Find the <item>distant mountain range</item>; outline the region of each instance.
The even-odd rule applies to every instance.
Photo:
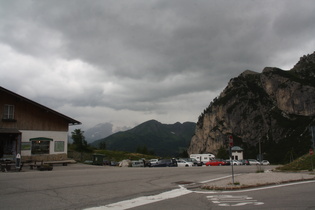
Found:
[[[113,129],[113,124],[106,122],[108,123],[102,123],[98,124],[95,126],[91,128],[84,131],[85,140],[89,143],[91,143],[102,138],[104,138],[112,134],[113,134],[112,127]]]
[[[149,151],[153,151],[155,155],[164,157],[167,156],[175,156],[187,149],[189,145],[195,129],[197,123],[190,122],[170,124],[163,124],[155,120],[150,120],[139,125],[129,130],[125,131],[121,131],[113,134],[107,137],[93,142],[91,145],[98,148],[101,142],[105,142],[107,150],[114,150],[132,152],[136,152],[137,148],[145,147]]]
[[[104,123],[97,124],[96,126],[95,126],[84,131],[85,140],[89,143],[91,143],[97,140],[102,139],[115,133],[119,131],[123,131],[128,130],[131,128],[126,126],[121,127],[117,127],[113,130],[114,125],[112,123],[106,122]]]

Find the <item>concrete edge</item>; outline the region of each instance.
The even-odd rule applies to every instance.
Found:
[[[206,190],[214,190],[218,191],[229,190],[239,190],[243,189],[256,188],[266,186],[278,185],[283,184],[295,182],[299,182],[306,181],[315,180],[315,178],[310,178],[308,179],[301,179],[289,180],[277,182],[270,182],[262,183],[251,185],[244,185],[246,184],[240,185],[232,185],[231,183],[231,186],[220,187],[213,185],[206,185],[200,186],[201,189]]]

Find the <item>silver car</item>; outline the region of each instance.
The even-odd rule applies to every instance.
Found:
[[[262,162],[261,160],[261,165],[270,165],[270,162],[267,160],[263,160]]]
[[[250,165],[260,165],[260,162],[254,159],[248,159]]]

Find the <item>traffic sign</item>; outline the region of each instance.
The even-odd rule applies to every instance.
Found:
[[[315,154],[314,153],[313,149],[309,149],[309,154],[311,155]]]
[[[233,142],[234,144],[233,140],[233,136],[231,134],[229,137],[229,146],[232,147],[233,147]]]

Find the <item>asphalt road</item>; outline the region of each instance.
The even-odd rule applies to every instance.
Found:
[[[146,209],[155,210],[163,209],[182,210],[188,210],[195,209],[206,210],[204,209],[219,210],[227,209],[236,210],[269,209],[278,210],[292,210],[315,209],[314,192],[315,183],[310,184],[301,184],[290,186],[284,186],[276,188],[264,189],[252,191],[240,192],[212,193],[192,193],[175,198],[132,208],[132,210],[148,210]]]
[[[312,198],[314,190],[315,184],[311,183],[257,191],[250,191],[242,193],[221,193],[217,194],[208,192],[201,192],[197,186],[186,189],[185,184],[192,183],[197,183],[226,176],[231,175],[231,167],[227,166],[209,167],[174,168],[124,168],[104,166],[91,166],[79,164],[64,166],[55,166],[53,171],[32,171],[0,173],[0,209],[84,209],[96,207],[103,209],[123,209],[131,203],[138,203],[141,205],[129,206],[135,209],[214,209],[231,208],[231,198],[235,204],[246,202],[241,207],[233,206],[233,209],[239,209],[252,208],[271,209],[291,209],[305,209],[309,207],[315,206],[315,203]],[[254,172],[257,170],[257,166],[234,166],[234,174]],[[105,208],[111,205],[115,206],[112,208]],[[178,186],[183,184],[183,189]],[[272,166],[268,166],[265,168],[272,168]],[[170,199],[163,198],[175,197]]]

